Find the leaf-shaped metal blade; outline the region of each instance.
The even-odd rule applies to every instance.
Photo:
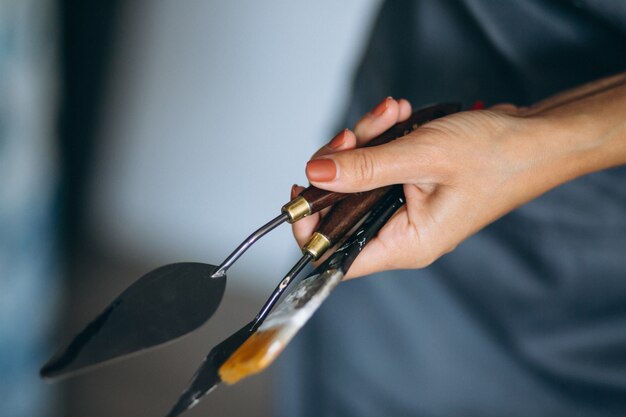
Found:
[[[64,376],[84,370],[89,367],[171,341],[193,331],[207,321],[217,309],[225,292],[226,277],[211,278],[217,266],[200,263],[176,263],[160,267],[143,276],[121,294],[98,316],[81,331],[66,348],[55,354],[41,370],[41,375],[46,378],[52,378]]]

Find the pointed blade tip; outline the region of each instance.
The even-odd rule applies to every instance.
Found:
[[[47,381],[53,380],[63,375],[63,370],[59,368],[59,361],[53,357],[40,368],[39,373],[39,377]]]

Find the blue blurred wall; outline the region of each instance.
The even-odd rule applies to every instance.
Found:
[[[100,159],[92,189],[92,227],[110,247],[122,254],[151,259],[158,263],[180,260],[220,261],[241,239],[275,215],[288,198],[291,184],[305,182],[304,165],[313,151],[332,136],[350,88],[352,70],[360,55],[379,0],[363,0],[302,2],[245,0],[236,2],[214,1],[139,1],[127,3],[118,37],[120,47],[114,61],[103,124]],[[290,267],[297,250],[287,227],[282,227],[255,247],[231,271],[229,285],[267,292]]]

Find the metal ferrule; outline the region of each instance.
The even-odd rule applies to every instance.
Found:
[[[308,243],[303,246],[302,250],[303,254],[310,254],[313,258],[313,260],[317,260],[330,248],[331,244],[330,240],[325,236],[319,232],[315,232],[312,236]]]
[[[297,221],[306,216],[310,215],[312,210],[308,202],[304,197],[298,196],[288,203],[283,206],[281,210],[282,212],[287,214],[289,218],[288,221],[289,223],[293,223]]]

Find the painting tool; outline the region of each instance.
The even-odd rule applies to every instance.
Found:
[[[190,383],[166,417],[175,417],[197,404],[201,397],[209,393],[222,382],[222,371],[233,354],[240,351],[249,341],[257,339],[257,333],[263,331],[266,326],[262,324],[266,317],[270,320],[276,313],[267,314],[276,303],[286,287],[282,283],[291,275],[293,268],[276,288],[255,319],[212,349],[192,378]],[[343,275],[320,273],[331,268],[336,269],[338,265],[347,271],[352,261],[369,240],[402,204],[402,194],[399,187],[393,187],[394,191],[389,194],[390,187],[385,187],[384,201],[379,197],[377,206],[366,220],[346,243],[311,275],[307,280],[317,276],[333,276],[333,285],[336,285]],[[279,305],[283,307],[288,300],[294,300],[294,292],[301,291],[302,283]],[[311,303],[307,310],[312,314],[321,301],[319,297],[315,297],[312,302],[319,302],[315,307]],[[300,320],[301,315],[298,311],[295,320]],[[277,312],[285,308],[278,307]],[[264,369],[257,366],[258,371]],[[308,294],[314,294],[309,289]]]
[[[115,359],[131,348],[141,343],[148,348],[160,340],[164,340],[173,333],[163,333],[171,327],[160,328],[147,325],[151,318],[157,315],[157,321],[169,323],[173,318],[163,316],[175,308],[178,316],[187,318],[178,328],[199,327],[205,320],[206,309],[197,309],[197,305],[207,302],[216,308],[219,302],[214,298],[222,298],[226,281],[210,278],[211,267],[197,262],[166,265],[152,272],[156,277],[151,280],[140,279],[112,303],[105,311],[80,333],[68,347],[49,361],[41,372],[48,377],[68,376],[88,368],[92,364],[96,364],[106,361],[112,354]],[[295,276],[312,260],[318,259],[328,247],[332,246],[354,226],[385,192],[386,187],[361,193],[352,194],[335,205],[323,219],[313,237],[302,249],[303,257],[289,272],[278,285],[253,322],[255,327],[259,325]],[[144,301],[140,310],[126,299],[136,293],[142,293]],[[195,277],[205,273],[205,278],[195,283]],[[118,340],[112,340],[117,335],[131,335]],[[177,304],[184,297],[193,302]],[[140,328],[140,333],[133,333],[133,328]],[[180,291],[188,291],[188,294],[179,294]],[[142,320],[146,325],[140,327]],[[176,307],[169,304],[177,303]],[[101,326],[106,322],[108,326]]]
[[[213,348],[211,350],[193,376],[189,384],[167,415],[167,417],[176,417],[197,404],[201,398],[214,390],[221,382],[218,372],[219,368],[230,356],[235,351],[253,334],[252,329],[254,321],[252,321]]]
[[[310,186],[290,202],[283,206],[281,214],[257,230],[245,240],[218,266],[209,264],[186,262],[166,265],[147,273],[123,292],[78,334],[67,346],[52,357],[39,372],[43,378],[57,378],[71,375],[102,363],[151,348],[176,339],[195,330],[212,316],[221,302],[226,287],[226,272],[241,255],[263,236],[284,222],[293,222],[347,198],[348,194],[332,193]],[[385,143],[404,135],[426,122],[458,111],[460,106],[456,104],[438,104],[414,112],[406,121],[396,125],[368,143],[368,147]],[[285,286],[311,260],[319,257],[332,243],[332,239],[322,234],[315,234],[312,241],[307,244],[304,258],[295,266],[292,274],[285,277]],[[267,308],[262,316],[269,313]]]
[[[177,317],[186,317],[176,328],[181,332],[191,327],[198,327],[204,322],[207,310],[196,308],[200,303],[208,303],[216,309],[224,291],[225,280],[210,278],[211,266],[199,263],[181,263],[168,265],[153,271],[151,280],[140,279],[112,303],[107,309],[79,334],[67,348],[51,359],[41,372],[47,377],[66,376],[85,369],[92,364],[98,364],[112,357],[116,358],[142,343],[147,348],[173,335],[167,330],[176,326],[155,327],[148,324],[150,319],[170,324],[172,317],[162,316],[176,309]],[[259,325],[292,280],[310,261],[318,258],[364,216],[387,189],[378,189],[367,192],[352,194],[335,205],[324,218],[311,240],[302,249],[303,257],[286,275],[267,301],[253,322],[255,327]],[[143,294],[141,309],[127,299],[135,294]],[[201,280],[194,279],[202,273],[206,277]],[[191,303],[178,303],[184,297]],[[140,329],[139,333],[132,332],[136,328]],[[123,336],[120,341],[112,338]],[[180,291],[188,292],[180,295]]]
[[[233,384],[246,377],[264,370],[277,358],[289,342],[327,298],[333,290],[343,278],[356,258],[363,248],[388,220],[405,202],[401,186],[396,186],[372,212],[355,234],[350,237],[343,246],[309,276],[301,281],[267,318],[263,324],[229,357],[219,369],[219,378],[229,384]]]
[[[279,283],[254,319],[210,351],[188,386],[168,415],[168,417],[174,417],[196,404],[199,398],[207,394],[221,382],[218,374],[218,370],[225,360],[244,343],[264,321],[268,314],[297,275],[310,261],[319,258],[325,249],[313,252],[310,244],[318,239],[313,238],[302,248],[303,256],[291,269]],[[388,191],[390,187],[384,187],[367,192],[353,194],[336,204],[323,219],[316,233],[321,235],[330,242],[330,247],[336,243],[357,224]]]

